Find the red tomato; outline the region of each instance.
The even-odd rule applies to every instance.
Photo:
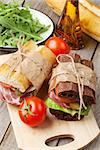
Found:
[[[67,52],[67,55],[70,51],[70,48],[66,42],[62,39],[58,37],[52,37],[48,39],[45,44],[48,48],[52,50],[52,51],[56,56],[60,54],[66,54]]]
[[[19,115],[22,121],[28,125],[33,127],[36,126],[40,125],[45,119],[46,115],[46,108],[45,104],[42,100],[35,96],[30,97],[26,98],[25,98],[20,106],[19,113]]]

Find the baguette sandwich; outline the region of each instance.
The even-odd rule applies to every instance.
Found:
[[[7,62],[6,62],[0,66],[0,99],[9,103],[13,104],[20,105],[21,97],[25,96],[36,95],[39,90],[41,87],[44,81],[47,77],[51,71],[52,65],[54,64],[55,60],[55,56],[48,48],[44,46],[39,46],[39,47],[32,41],[30,41],[20,48],[22,49],[20,53],[19,50],[10,57]]]
[[[74,121],[82,119],[83,117],[88,115],[89,112],[92,105],[93,104],[95,104],[95,94],[96,80],[96,76],[93,70],[93,65],[91,61],[83,59],[81,59],[79,55],[75,54],[75,55],[70,56],[72,57],[65,55],[60,55],[59,58],[58,65],[53,69],[52,74],[50,81],[50,83],[48,95],[48,99],[46,100],[46,104],[49,109],[51,114],[55,116],[59,119],[69,121]]]

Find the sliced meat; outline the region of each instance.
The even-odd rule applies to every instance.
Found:
[[[72,58],[73,58],[75,63],[80,63],[91,68],[93,71],[94,69],[94,67],[92,61],[84,59],[81,59],[80,55],[76,54],[71,54]],[[62,62],[71,62],[71,59],[65,55],[61,55],[60,57],[59,55],[59,61]]]
[[[3,101],[7,102],[8,103],[16,105],[20,105],[20,97],[17,96],[14,90],[13,90],[9,88],[3,87],[0,83],[0,100]]]
[[[53,89],[49,94],[49,98],[50,98],[54,101],[61,106],[66,108],[70,108],[69,103],[74,103],[79,101],[76,99],[62,98],[56,95]]]
[[[61,62],[71,62],[71,59],[65,55],[63,55],[59,56],[60,63]],[[71,55],[73,58],[75,63],[81,63],[81,57],[77,54],[73,54]]]
[[[81,59],[81,64],[82,64],[89,67],[93,70],[94,70],[94,67],[92,61],[84,59],[82,61]]]
[[[81,63],[81,59],[80,55],[76,54],[72,54],[72,56],[74,60],[75,63]]]

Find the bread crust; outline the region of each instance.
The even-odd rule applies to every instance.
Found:
[[[71,115],[58,110],[55,110],[50,108],[49,110],[52,115],[53,115],[58,119],[68,121],[79,121],[78,118],[78,114],[76,114],[73,116],[71,116]],[[80,118],[80,120],[85,117],[81,115]]]
[[[34,49],[34,44],[34,43],[30,41],[24,47],[23,45],[24,51],[24,53],[29,57],[25,57],[19,65],[15,67],[16,68],[11,71],[11,70],[14,64],[17,60],[18,54],[17,52],[10,57],[9,60],[0,66],[0,82],[4,82],[4,83],[8,84],[17,89],[21,92],[24,93],[30,85],[33,85],[35,87],[34,83],[36,83],[36,90],[38,91],[45,79],[47,77],[51,70],[52,66],[53,65],[55,61],[55,57],[56,57],[52,51],[48,48],[44,46],[35,47],[37,49]],[[31,57],[33,59],[38,59],[39,61],[40,65],[38,66],[33,62],[35,61],[31,61]],[[44,60],[45,58],[46,60],[43,65],[42,69],[45,69],[41,71],[41,60]],[[37,78],[36,74],[36,71],[41,73]],[[30,77],[30,75],[33,79],[32,81],[31,82]],[[34,57],[38,55],[39,55],[39,57],[37,58]],[[37,79],[35,80],[34,80],[35,77]],[[44,74],[42,73],[43,71],[44,73]],[[36,53],[37,55],[35,55]]]
[[[27,91],[26,90],[30,85],[30,83],[26,77],[26,76],[21,73],[16,71],[12,71],[11,73],[10,69],[10,66],[7,64],[2,64],[0,67],[0,82],[3,82],[12,86],[17,89],[19,89],[19,91],[23,93],[23,92]]]

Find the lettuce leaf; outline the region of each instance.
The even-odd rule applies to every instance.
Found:
[[[47,107],[52,109],[61,111],[65,113],[67,113],[73,116],[76,114],[80,113],[79,112],[78,110],[67,109],[67,108],[62,107],[53,101],[52,99],[48,98],[45,103]],[[90,110],[91,106],[87,106],[87,109],[86,110],[84,109],[81,110],[81,115],[87,116]]]

